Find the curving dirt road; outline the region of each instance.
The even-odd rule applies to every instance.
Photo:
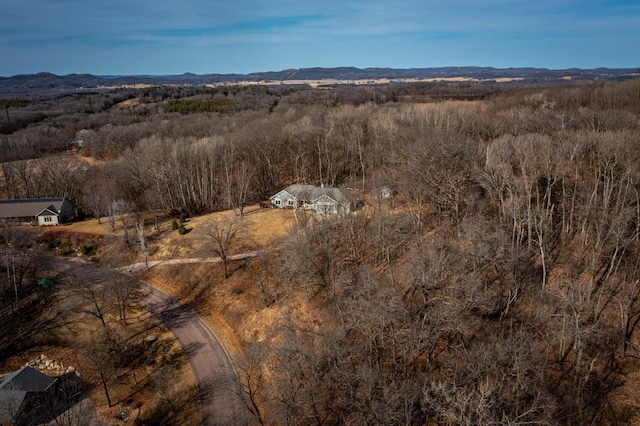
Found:
[[[167,326],[180,342],[188,357],[197,380],[203,412],[203,425],[248,425],[246,409],[240,395],[240,385],[229,356],[215,334],[197,314],[174,298],[142,281],[145,294],[142,305]],[[107,282],[112,271],[90,264],[58,258],[52,266],[55,270],[72,274],[100,282]]]

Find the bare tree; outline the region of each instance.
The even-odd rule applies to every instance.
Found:
[[[478,148],[461,139],[459,135],[449,132],[434,132],[425,136],[424,140],[419,140],[412,144],[404,147],[403,156],[405,160],[398,173],[398,178],[408,197],[418,220],[418,225],[422,224],[425,204],[429,204],[436,215],[452,218],[458,233],[461,220],[468,214],[467,210],[472,199],[469,195],[474,184],[473,175],[480,160]]]
[[[255,172],[255,167],[246,161],[242,160],[235,163],[230,171],[225,165],[229,200],[232,207],[241,217],[244,212],[244,208],[249,198],[250,191]]]
[[[135,307],[141,296],[140,282],[132,276],[114,272],[110,286],[112,286],[116,306],[117,306],[119,318],[125,326],[128,325],[128,313]]]
[[[75,201],[80,197],[85,180],[86,166],[82,161],[73,156],[71,157],[48,157],[39,160],[38,193],[41,196],[62,196]]]
[[[96,407],[90,399],[86,398],[78,403],[70,407],[60,414],[52,421],[55,426],[84,426],[91,417],[96,415]],[[59,402],[63,404],[67,402],[64,400]],[[81,392],[81,389],[77,390]]]
[[[113,359],[111,359],[107,345],[105,344],[108,340],[106,337],[107,333],[106,328],[93,334],[91,339],[88,343],[81,346],[79,350],[82,355],[83,359],[87,361],[87,368],[89,375],[99,379],[103,389],[108,406],[112,407],[112,401],[108,383],[109,377],[113,370]]]
[[[241,379],[242,395],[248,410],[252,413],[256,420],[261,426],[265,425],[265,421],[260,407],[261,401],[264,397],[265,377],[262,370],[261,361],[264,357],[257,345],[253,346],[248,352],[247,361],[241,364],[237,367],[240,372]]]
[[[241,218],[234,217],[230,219],[221,219],[214,222],[205,233],[209,238],[211,243],[210,248],[221,260],[223,264],[223,275],[226,280],[229,276],[228,271],[228,260],[230,253],[238,242],[238,238],[242,236],[246,230],[246,225]]]
[[[146,240],[144,232],[144,220],[141,216],[136,224],[136,228],[140,245],[141,252],[147,269],[149,268],[148,261],[148,252],[146,244]]]
[[[90,280],[80,277],[70,277],[69,279],[71,290],[76,295],[76,300],[73,301],[74,305],[73,309],[80,313],[84,313],[99,319],[103,327],[107,328],[107,316],[112,307],[113,301],[113,292],[111,286],[106,284],[93,282]]]
[[[178,412],[178,408],[180,405],[180,400],[181,398],[179,386],[175,378],[177,373],[172,366],[164,366],[161,370],[156,373],[153,380],[153,387],[159,397],[165,405],[168,405],[170,415],[173,415]]]

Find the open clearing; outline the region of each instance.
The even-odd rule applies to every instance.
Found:
[[[175,258],[204,257],[214,255],[207,249],[208,241],[206,231],[215,221],[234,218],[234,211],[223,211],[186,219],[185,226],[188,231],[187,235],[181,235],[171,228],[172,219],[164,219],[159,222],[157,230],[153,230],[153,217],[149,215],[145,217],[146,233],[149,239],[148,245],[150,250],[149,260],[161,260]],[[245,207],[245,212],[242,219],[246,224],[247,231],[243,237],[241,246],[236,252],[250,251],[269,246],[288,234],[295,224],[295,217],[292,210],[274,209],[267,209],[261,208],[257,205]],[[116,223],[114,232],[107,218],[101,218],[100,224],[97,219],[93,219],[71,223],[63,226],[47,229],[54,232],[75,233],[108,236],[124,236],[121,223]]]

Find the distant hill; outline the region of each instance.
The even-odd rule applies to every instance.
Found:
[[[517,79],[522,84],[550,84],[567,80],[616,80],[640,77],[640,68],[622,69],[599,68],[595,69],[577,69],[553,70],[541,68],[506,68],[502,69],[489,67],[449,67],[402,69],[386,68],[363,68],[348,67],[328,68],[317,67],[245,74],[208,74],[198,75],[190,73],[166,76],[98,76],[87,74],[72,74],[61,76],[45,72],[41,73],[8,77],[0,77],[0,96],[16,96],[30,94],[75,91],[85,89],[95,89],[141,85],[183,85],[228,84],[247,82],[268,82],[272,84],[303,84],[307,81],[330,80],[333,84],[340,83],[349,84],[355,81],[369,81],[373,83],[379,80],[389,82],[411,80],[443,79],[462,78],[483,81]]]

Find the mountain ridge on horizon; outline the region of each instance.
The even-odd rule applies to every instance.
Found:
[[[68,91],[118,86],[147,85],[162,85],[166,84],[179,85],[227,84],[246,82],[272,82],[286,84],[297,82],[324,80],[336,80],[346,84],[358,80],[382,80],[467,78],[482,81],[515,78],[527,83],[551,83],[569,78],[576,80],[613,80],[640,77],[640,68],[609,68],[603,67],[591,69],[572,68],[564,69],[554,69],[530,67],[520,67],[500,68],[477,66],[449,66],[447,67],[406,68],[372,67],[367,68],[347,67],[329,67],[291,68],[278,71],[255,72],[246,74],[238,73],[222,74],[218,73],[196,74],[190,72],[174,75],[96,75],[87,73],[59,75],[45,71],[32,74],[20,74],[9,77],[0,77],[0,94],[7,94]]]

